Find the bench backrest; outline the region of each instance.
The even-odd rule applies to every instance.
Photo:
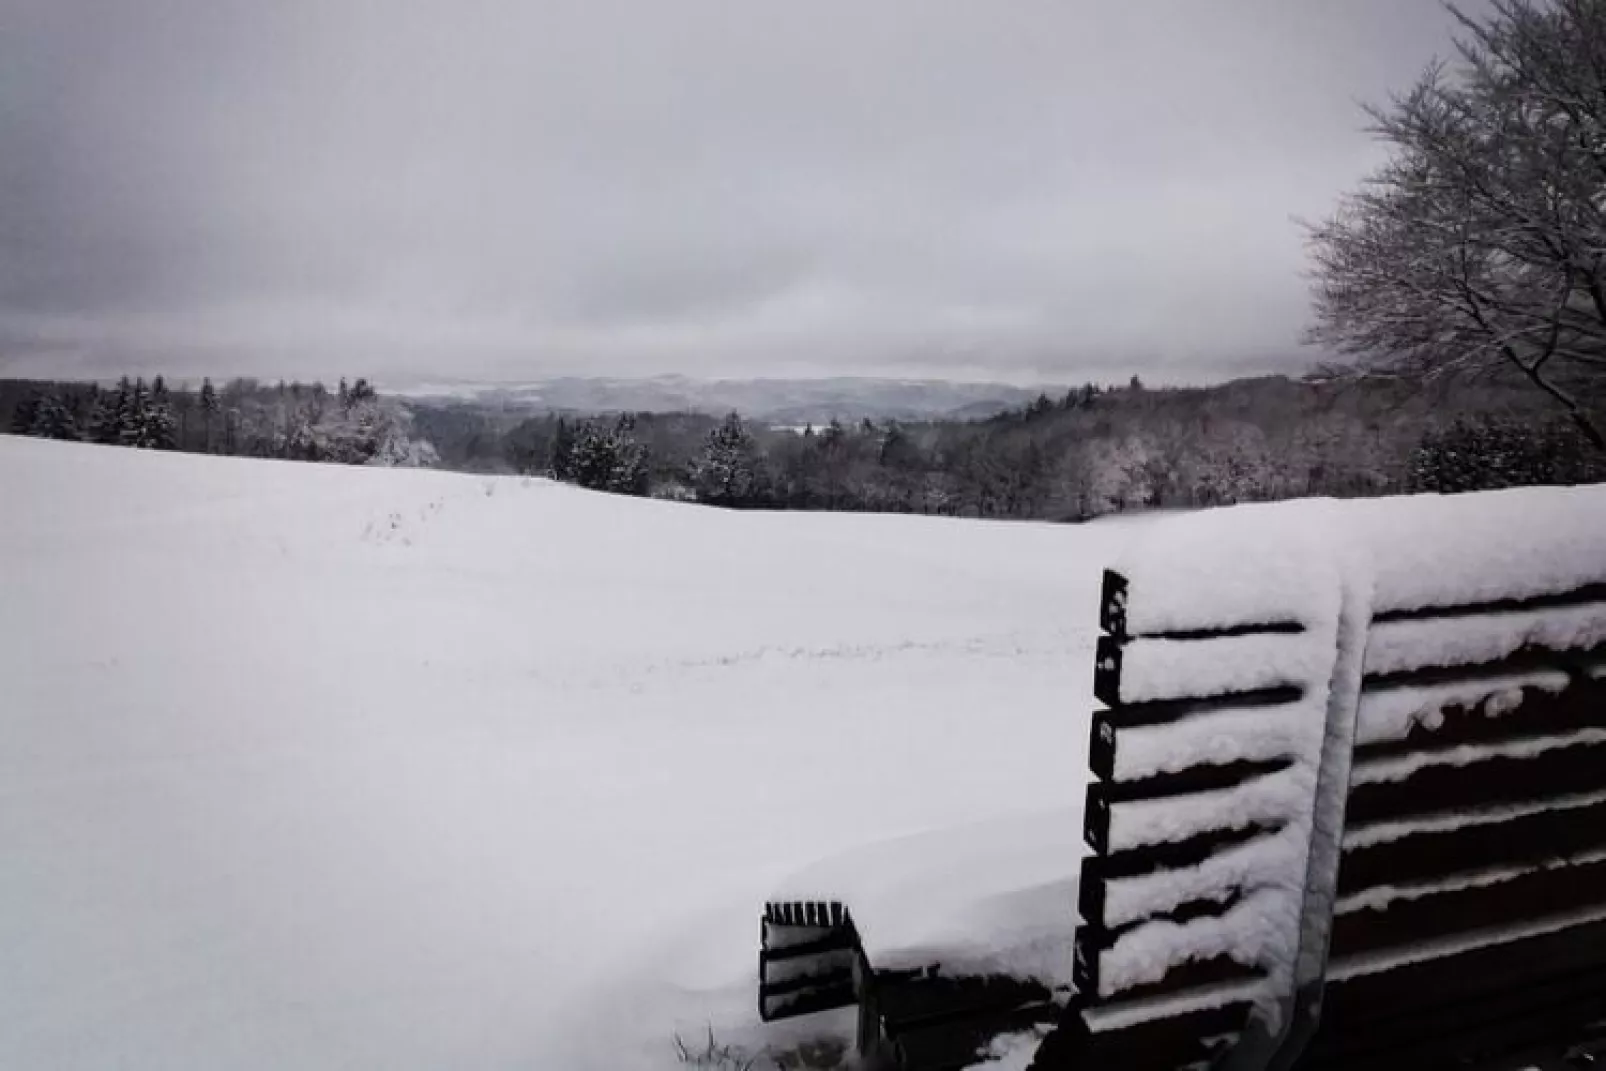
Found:
[[[1086,835],[1076,948],[1077,995],[1064,1028],[1044,1046],[1038,1065],[1095,1068],[1200,1066],[1299,1034],[1306,1066],[1343,1066],[1405,1054],[1487,1063],[1575,1035],[1606,1014],[1606,508],[1596,494],[1543,501],[1567,531],[1525,532],[1522,495],[1426,513],[1430,503],[1407,507],[1397,536],[1411,540],[1414,520],[1431,521],[1423,537],[1447,541],[1442,565],[1420,552],[1391,559],[1375,504],[1354,532],[1332,532],[1286,561],[1254,592],[1220,586],[1230,613],[1199,613],[1199,594],[1152,589],[1188,584],[1188,562],[1105,574],[1095,675]],[[1221,583],[1203,560],[1194,575],[1204,589]],[[1328,570],[1303,587],[1286,579]],[[1475,529],[1458,545],[1458,522]]]

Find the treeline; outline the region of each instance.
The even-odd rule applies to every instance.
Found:
[[[113,388],[90,383],[42,381],[0,381],[0,413],[10,412],[10,430],[15,434],[141,448],[355,464],[426,465],[439,461],[431,445],[410,434],[410,413],[396,403],[382,398],[366,379],[341,380],[333,392],[320,383],[280,382],[271,386],[248,378],[230,380],[219,390],[206,378],[198,388],[171,388],[161,375],[151,380],[122,378]]]
[[[1529,392],[1496,384],[1444,385],[1433,394],[1394,379],[1324,382],[1267,377],[1206,388],[1147,389],[1137,380],[1117,389],[1090,384],[981,421],[827,423],[799,431],[692,413],[542,414],[465,402],[405,404],[382,398],[363,379],[329,392],[323,385],[232,380],[221,388],[171,389],[159,378],[116,385],[0,382],[0,414],[9,409],[17,433],[151,448],[351,463],[430,464],[473,471],[542,474],[598,490],[745,508],[899,512],[1073,521],[1129,510],[1197,507],[1308,496],[1348,497],[1606,480],[1606,456]]]
[[[1148,390],[1136,379],[1121,389],[1087,385],[981,421],[829,423],[798,432],[763,428],[732,414],[723,420],[694,414],[634,414],[589,418],[552,414],[530,418],[458,404],[418,410],[417,419],[441,448],[446,466],[545,474],[600,490],[694,500],[736,508],[855,510],[1074,521],[1125,510],[1194,507],[1310,496],[1346,497],[1606,480],[1606,458],[1528,393],[1498,385],[1446,386],[1431,395],[1397,381],[1312,382],[1269,377],[1204,388]]]

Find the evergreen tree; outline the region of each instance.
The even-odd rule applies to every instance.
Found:
[[[213,447],[213,424],[219,408],[218,394],[209,378],[204,377],[199,396],[199,403],[202,413],[204,443],[203,447],[204,451],[210,453]]]
[[[1606,480],[1606,460],[1590,448],[1580,428],[1568,423],[1551,422],[1536,427],[1510,421],[1459,419],[1449,426],[1426,433],[1410,459],[1411,483],[1416,490],[1444,493],[1453,493],[1535,485],[1565,485]]]
[[[112,445],[118,442],[119,423],[117,393],[97,390],[91,407],[87,433],[89,441],[105,445]]]
[[[67,440],[80,439],[75,416],[56,391],[47,391],[40,396],[35,407],[27,434],[43,438]]]
[[[125,394],[120,387],[119,398],[123,404],[119,414],[118,440],[121,445],[139,447],[147,446],[147,426],[146,421],[149,404],[149,389],[141,376]]]
[[[110,399],[112,409],[101,432],[105,437],[96,440],[117,445],[134,445],[138,437],[136,418],[137,405],[135,387],[126,375],[119,379],[115,392]]]
[[[43,393],[32,389],[17,403],[12,416],[11,429],[13,433],[21,435],[32,435]]]
[[[732,412],[716,427],[710,431],[701,454],[694,467],[693,483],[700,500],[714,504],[735,507],[753,504],[757,496],[759,464],[755,442],[736,412]]]
[[[169,392],[162,377],[158,375],[153,382],[149,398],[141,415],[140,445],[152,449],[173,449],[176,445],[176,429]]]
[[[611,428],[595,420],[585,421],[576,428],[572,457],[573,480],[584,488],[642,496],[648,492],[649,477],[647,452],[633,437],[633,420],[627,415],[619,418]]]
[[[576,478],[575,459],[576,436],[574,428],[564,418],[558,417],[549,453],[548,472],[552,478],[563,481],[571,481]]]

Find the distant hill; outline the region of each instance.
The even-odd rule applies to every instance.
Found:
[[[1043,391],[1063,393],[1063,387],[1021,387],[1004,384],[866,378],[703,380],[677,374],[640,379],[565,377],[520,384],[426,384],[408,388],[389,387],[386,392],[419,401],[461,400],[514,409],[600,413],[627,411],[723,413],[734,410],[757,422],[779,425],[894,419],[908,421],[942,418],[981,419],[1024,404]]]

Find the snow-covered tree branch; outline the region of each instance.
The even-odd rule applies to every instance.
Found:
[[[1324,222],[1310,228],[1317,320],[1310,339],[1353,359],[1355,369],[1419,377],[1499,373],[1516,374],[1556,401],[1595,447],[1606,448],[1595,412],[1606,389],[1606,0],[1496,0],[1487,19],[1455,12],[1463,31],[1455,67],[1434,63],[1411,90],[1370,111],[1376,133],[1391,149],[1390,160]]]

